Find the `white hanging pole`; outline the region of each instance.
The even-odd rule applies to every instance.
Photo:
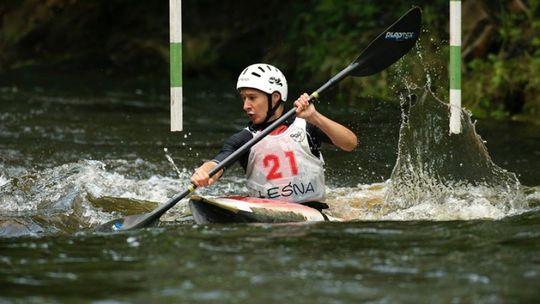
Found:
[[[182,131],[183,127],[183,122],[182,118],[183,114],[182,109],[182,38],[181,15],[181,0],[169,0],[169,7],[170,43],[170,89],[171,103],[170,112],[171,116],[170,131]]]
[[[450,0],[450,63],[449,67],[450,83],[450,122],[449,126],[451,134],[457,134],[461,133],[461,0]]]

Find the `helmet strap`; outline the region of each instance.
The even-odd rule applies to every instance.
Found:
[[[278,101],[274,107],[272,107],[272,94],[268,94],[267,92],[268,104],[268,109],[266,117],[263,123],[267,123],[272,116],[273,116],[275,112],[281,104],[282,102],[281,97]]]

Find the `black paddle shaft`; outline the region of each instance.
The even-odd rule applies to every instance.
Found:
[[[353,62],[329,80],[310,96],[310,102],[345,78],[350,75],[359,77],[372,75],[379,72],[393,64],[407,53],[414,45],[419,35],[421,24],[421,11],[418,7],[414,7],[373,40]],[[146,214],[129,216],[125,218],[111,221],[96,229],[101,231],[118,230],[126,230],[145,227],[154,223],[168,210],[185,197],[192,193],[197,187],[191,184],[187,189],[171,198],[164,204]],[[211,177],[237,160],[243,154],[288,119],[295,115],[296,109],[294,107],[264,129],[208,172]]]

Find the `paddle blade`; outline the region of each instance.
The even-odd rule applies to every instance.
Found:
[[[134,215],[123,218],[113,220],[101,225],[93,230],[97,232],[102,232],[106,233],[119,231],[124,230],[128,230],[152,226],[157,220],[153,217],[152,213],[148,213],[140,215]]]
[[[378,36],[359,56],[351,65],[355,69],[350,73],[354,76],[368,76],[379,72],[393,64],[406,54],[415,44],[420,33],[421,27],[421,11],[419,7],[414,7],[405,14],[387,29]]]
[[[94,231],[101,232],[114,232],[124,230],[129,230],[153,226],[159,222],[159,218],[168,210],[181,200],[190,194],[195,191],[196,187],[194,185],[190,185],[185,191],[174,196],[165,203],[152,211],[144,214],[127,216],[128,217],[112,220],[94,229]]]

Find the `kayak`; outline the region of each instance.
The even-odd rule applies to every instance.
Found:
[[[318,222],[336,220],[323,214],[316,209],[299,204],[276,200],[241,196],[235,196],[210,198],[194,195],[190,198],[189,205],[194,219],[197,224],[222,223],[276,223],[299,222]]]

